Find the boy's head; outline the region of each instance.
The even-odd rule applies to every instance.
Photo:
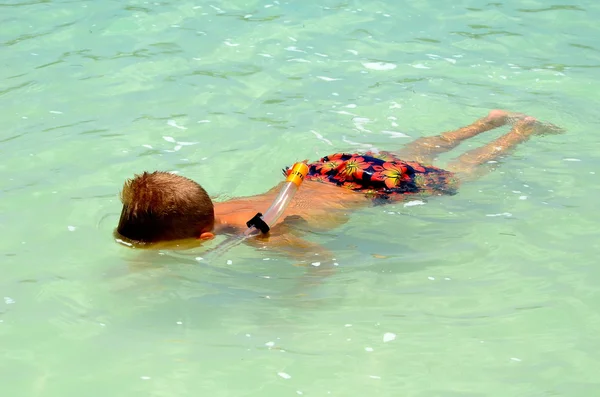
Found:
[[[125,182],[121,194],[121,199],[123,206],[117,230],[121,236],[134,241],[147,243],[192,238],[211,238],[214,224],[214,210],[213,203],[204,189],[197,183],[187,178],[169,173],[156,171],[152,173],[145,172]]]

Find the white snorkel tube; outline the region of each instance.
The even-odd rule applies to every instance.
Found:
[[[247,238],[261,234],[267,234],[283,213],[289,204],[307,175],[309,170],[307,164],[301,162],[295,164],[289,173],[283,186],[278,195],[271,205],[264,214],[258,213],[245,224],[249,227],[242,234],[233,236],[224,241],[213,250],[219,253],[236,246]]]

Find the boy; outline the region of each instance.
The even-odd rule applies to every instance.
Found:
[[[303,184],[286,210],[268,234],[246,241],[279,250],[292,250],[291,254],[309,250],[319,251],[319,247],[298,237],[294,226],[301,222],[312,230],[333,228],[346,222],[348,213],[356,209],[377,203],[397,200],[416,195],[440,195],[455,194],[459,180],[474,179],[479,166],[496,159],[533,135],[543,132],[552,132],[552,128],[545,128],[532,117],[494,109],[485,117],[465,127],[435,136],[419,138],[396,153],[335,154],[309,164],[309,172]],[[164,172],[145,173],[125,182],[121,195],[123,206],[116,233],[118,237],[151,247],[188,247],[221,234],[241,233],[247,228],[246,222],[271,205],[279,190],[279,185],[264,194],[214,204],[201,186],[188,178]],[[445,170],[430,165],[436,156],[454,148],[466,139],[509,123],[513,126],[508,133],[488,144],[465,153],[453,160]]]

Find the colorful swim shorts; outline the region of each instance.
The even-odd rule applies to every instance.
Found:
[[[375,153],[370,151],[363,154],[354,154],[338,153],[323,157],[319,161],[308,164],[309,170],[306,180],[317,181],[336,185],[367,194],[371,197],[382,199],[392,198],[393,196],[414,194],[423,195],[451,195],[456,194],[458,182],[453,173],[436,167],[423,165],[419,163],[401,160],[389,152],[381,152]],[[286,176],[290,171],[290,167],[283,170]]]

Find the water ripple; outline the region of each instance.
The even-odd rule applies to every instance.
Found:
[[[6,46],[12,46],[19,43],[30,40],[36,39],[47,36],[60,31],[64,29],[73,26],[78,22],[74,21],[73,22],[69,22],[57,25],[52,29],[45,31],[37,33],[31,33],[23,34],[13,39],[4,42],[3,44]]]
[[[596,357],[600,271],[596,263],[600,161],[598,153],[599,9],[592,0],[569,6],[539,0],[465,3],[370,1],[285,2],[280,0],[245,2],[154,1],[4,1],[0,6],[0,116],[0,191],[0,257],[4,258],[0,288],[0,332],[4,342],[2,390],[11,395],[64,395],[73,390],[101,390],[105,395],[126,394],[271,395],[395,395],[488,395],[585,394],[600,366]],[[350,215],[345,226],[322,233],[303,225],[295,231],[335,254],[335,271],[325,277],[308,272],[305,264],[267,250],[240,246],[210,268],[194,259],[203,255],[206,246],[176,252],[124,249],[111,238],[121,210],[118,194],[124,180],[144,170],[163,169],[198,180],[218,200],[262,193],[281,181],[281,168],[296,160],[313,159],[338,151],[375,147],[394,150],[410,139],[458,128],[484,116],[492,107],[522,111],[566,128],[566,135],[533,137],[495,165],[495,171],[462,186],[458,195],[366,208]],[[508,127],[479,135],[457,148],[457,153],[480,145],[507,131]]]

